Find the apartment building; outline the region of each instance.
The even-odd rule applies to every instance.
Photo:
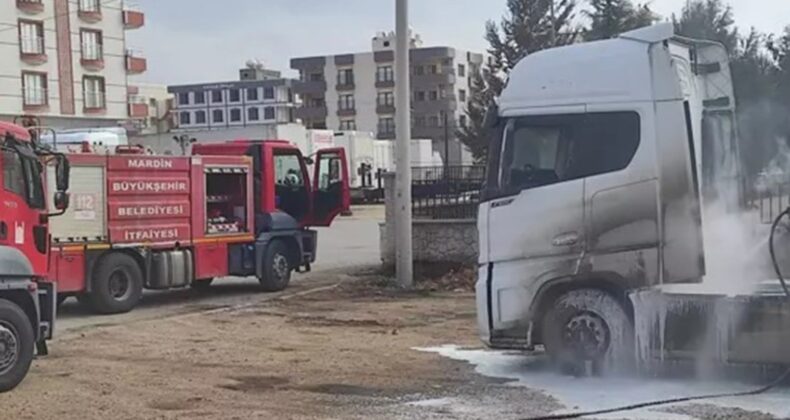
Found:
[[[129,98],[130,114],[133,118],[133,124],[130,130],[130,135],[135,136],[141,136],[166,133],[170,131],[173,127],[173,119],[172,114],[174,107],[174,98],[172,94],[168,92],[168,87],[164,85],[140,83],[136,83],[128,88]]]
[[[302,104],[295,115],[309,128],[374,132],[379,139],[395,139],[395,98],[394,51],[396,38],[394,33],[379,33],[373,38],[371,51],[339,55],[295,58],[291,60],[291,68],[300,72],[300,78],[294,90],[300,96]],[[410,38],[412,129],[412,138],[433,139],[435,149],[451,164],[469,163],[472,158],[455,136],[456,129],[466,123],[465,108],[470,96],[470,73],[477,71],[483,62],[483,55],[450,47],[423,47],[420,37],[413,34]]]
[[[258,128],[268,125],[287,124],[295,122],[295,113],[296,103],[293,91],[294,80],[282,77],[280,72],[251,66],[240,70],[239,81],[217,82],[200,84],[168,86],[168,91],[174,95],[173,113],[176,132],[193,131],[219,130],[244,127]]]
[[[0,111],[0,119],[10,120],[19,115],[35,115],[43,124],[56,128],[71,128],[128,125],[135,116],[144,113],[139,108],[135,111],[129,101],[129,76],[146,72],[147,60],[126,45],[126,31],[142,27],[146,21],[143,13],[125,5],[123,0],[5,0],[0,3]]]

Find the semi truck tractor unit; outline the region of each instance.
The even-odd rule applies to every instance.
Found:
[[[52,261],[49,276],[58,282],[61,300],[73,295],[97,313],[117,313],[131,310],[141,298],[144,289],[160,290],[184,287],[207,288],[214,279],[228,276],[257,277],[263,291],[278,291],[287,288],[293,271],[310,269],[317,253],[317,233],[310,226],[329,226],[337,215],[349,208],[349,192],[346,159],[343,149],[320,150],[311,163],[294,145],[280,141],[235,141],[195,146],[191,156],[181,157],[147,155],[134,148],[122,148],[111,154],[78,153],[69,155],[72,166],[72,205],[62,218],[52,221]],[[308,162],[313,164],[314,176],[308,175]]]
[[[49,222],[68,206],[68,163],[62,155],[56,155],[41,149],[31,141],[31,135],[25,128],[0,121],[0,149],[2,156],[0,163],[3,187],[0,191],[0,285],[0,392],[11,390],[23,380],[29,370],[36,347],[40,355],[46,354],[45,341],[52,337],[56,312],[56,285],[47,279],[49,256]],[[52,167],[53,175],[52,189],[55,193],[53,204],[57,209],[52,215],[47,213],[43,169],[45,165]]]
[[[733,279],[746,287],[736,293],[718,288],[706,242],[712,246],[718,240],[703,233],[707,215],[714,206],[731,215],[744,213],[734,98],[727,52],[720,44],[676,37],[671,24],[661,24],[623,34],[615,39],[586,43],[542,51],[525,57],[512,71],[506,88],[486,119],[491,135],[487,176],[478,216],[480,260],[477,293],[478,320],[482,341],[495,348],[529,348],[540,344],[561,365],[590,361],[600,368],[653,355],[693,358],[705,351],[726,362],[790,364],[786,350],[790,335],[790,310],[776,280],[758,286],[764,273],[749,273],[754,277]]]

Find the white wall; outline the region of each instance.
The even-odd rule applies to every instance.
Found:
[[[356,81],[356,96],[357,114],[356,119],[357,131],[371,132],[375,133],[377,130],[378,117],[376,111],[377,90],[375,87],[375,79],[377,66],[375,62],[373,53],[364,53],[355,55],[355,65],[354,69]]]
[[[335,129],[339,128],[339,119],[337,114],[339,95],[336,89],[337,81],[337,73],[338,69],[334,62],[334,56],[328,56],[326,59],[326,64],[324,68],[324,77],[327,84],[327,89],[325,95],[326,106],[328,113],[326,119],[327,129]]]

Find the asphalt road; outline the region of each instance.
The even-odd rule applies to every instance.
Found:
[[[140,305],[129,313],[114,315],[94,315],[87,312],[73,299],[69,299],[60,306],[56,328],[56,334],[97,326],[121,324],[127,322],[224,307],[250,304],[275,298],[283,294],[292,293],[309,288],[311,282],[326,275],[335,275],[360,268],[375,266],[380,262],[378,225],[384,218],[383,206],[363,206],[353,208],[353,216],[338,218],[330,228],[319,228],[317,260],[311,273],[295,274],[292,278],[292,286],[283,292],[271,294],[262,294],[257,289],[257,280],[253,278],[230,278],[216,279],[210,291],[202,293],[189,289],[181,289],[169,291],[146,291]]]

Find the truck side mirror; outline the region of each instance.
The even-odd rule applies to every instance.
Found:
[[[53,201],[55,209],[59,211],[64,212],[68,209],[70,200],[68,193],[61,191],[57,191],[54,195]]]
[[[67,158],[63,155],[58,155],[57,160],[55,171],[56,173],[56,187],[57,191],[62,192],[68,191],[70,182],[70,164]]]
[[[492,129],[499,124],[499,109],[498,105],[494,103],[487,109],[484,119],[483,123],[484,127],[488,129]]]
[[[312,157],[307,156],[303,158],[306,165],[313,165],[315,163]]]

